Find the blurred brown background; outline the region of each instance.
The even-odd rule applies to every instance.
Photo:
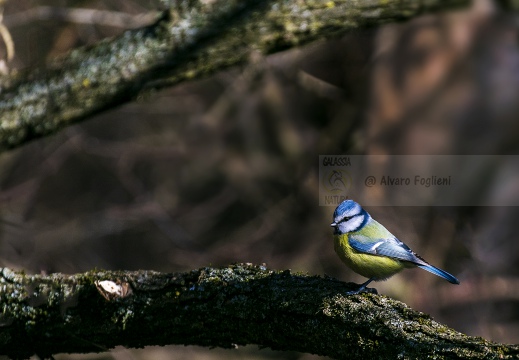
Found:
[[[249,65],[158,92],[146,93],[136,101],[0,156],[0,265],[33,272],[83,272],[94,268],[119,269],[151,269],[168,272],[240,262],[266,263],[271,268],[326,274],[347,281],[365,281],[344,266],[333,251],[330,223],[334,207],[319,207],[318,155],[332,154],[516,154],[519,147],[519,59],[517,14],[500,10],[491,0],[478,0],[470,9],[425,16],[403,24],[391,24],[377,29],[357,31],[339,39],[324,41],[267,57],[253,56]],[[456,287],[422,270],[407,271],[375,286],[381,293],[398,299],[464,333],[502,342],[519,343],[519,232],[515,228],[519,214],[518,207],[459,207],[371,207],[366,210],[428,261],[458,276],[462,284]],[[72,48],[91,43],[151,20],[150,13],[160,5],[159,1],[117,0],[93,1],[40,1],[18,0],[4,3],[4,22],[12,34],[16,53],[10,69],[33,67]],[[140,359],[219,359],[313,359],[318,357],[303,354],[276,352],[248,345],[235,351],[175,346],[134,350],[117,349],[107,354],[80,356],[60,355],[55,358]],[[485,174],[492,186],[482,196],[504,191],[508,198],[519,198],[518,184],[505,187],[494,171]],[[72,17],[64,10],[74,8],[105,10],[104,17]],[[6,49],[0,45],[0,56],[5,59]],[[496,169],[505,168],[511,164],[498,163]]]

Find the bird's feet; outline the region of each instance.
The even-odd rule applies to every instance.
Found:
[[[375,279],[372,278],[360,285],[358,289],[346,292],[346,295],[353,295],[365,292],[367,293],[378,294],[377,290],[374,288],[368,288],[367,285]]]
[[[362,286],[358,289],[346,292],[345,294],[348,295],[353,295],[363,293],[367,293],[378,294],[377,290],[374,288],[362,287]]]

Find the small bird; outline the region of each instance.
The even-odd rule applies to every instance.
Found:
[[[334,249],[343,262],[355,272],[369,279],[356,290],[348,292],[348,294],[356,294],[364,291],[370,282],[388,279],[405,268],[419,267],[436,275],[443,278],[453,284],[460,284],[458,279],[445,271],[433,266],[428,263],[392,234],[382,225],[372,218],[359,204],[352,200],[345,200],[336,208],[331,225],[334,229]]]

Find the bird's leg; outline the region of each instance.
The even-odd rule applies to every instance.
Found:
[[[367,285],[374,280],[375,280],[374,276],[373,278],[371,278],[362,284],[361,284],[359,288],[355,290],[347,292],[346,295],[349,295],[358,294],[362,292],[365,292],[367,288]],[[374,290],[375,293],[377,293],[375,289],[371,289],[371,288],[368,290]]]

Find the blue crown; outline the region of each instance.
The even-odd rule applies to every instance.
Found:
[[[337,207],[333,215],[334,218],[346,212],[348,212],[356,207],[360,207],[360,205],[354,201],[352,200],[345,200]]]

